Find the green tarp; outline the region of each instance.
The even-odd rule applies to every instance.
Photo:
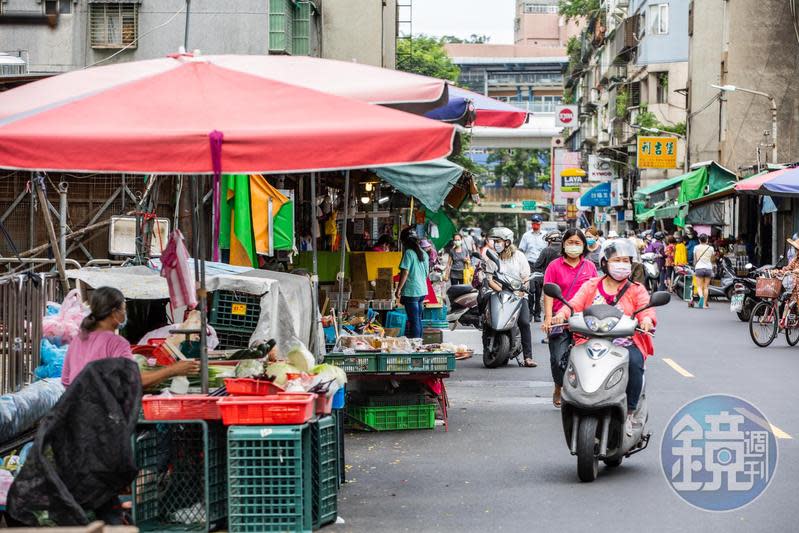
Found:
[[[284,204],[273,218],[273,245],[275,250],[290,251],[294,249],[294,203],[289,201]]]
[[[399,191],[408,196],[416,197],[424,206],[432,211],[438,211],[452,188],[458,181],[463,173],[464,169],[458,165],[446,159],[431,162],[374,169],[376,175]]]
[[[457,233],[457,229],[453,222],[442,209],[437,212],[433,212],[428,209],[426,212],[426,216],[427,220],[435,224],[438,229],[438,238],[431,238],[436,250],[442,249],[453,237]]]
[[[635,215],[635,220],[638,222],[643,222],[651,218],[655,217],[656,213],[666,202],[660,202],[651,208],[643,211]]]
[[[678,204],[685,204],[704,195],[708,182],[708,176],[707,167],[703,167],[685,176],[681,183],[678,198]]]
[[[642,200],[649,196],[677,186],[685,179],[695,173],[696,171],[690,173],[678,176],[661,181],[656,184],[643,188],[637,190],[634,194],[634,200]]]

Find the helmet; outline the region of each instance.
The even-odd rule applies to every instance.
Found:
[[[656,240],[660,241],[664,239],[665,236],[663,232],[659,231],[654,234],[655,241]]]
[[[514,241],[514,235],[513,231],[505,227],[499,226],[491,229],[489,233],[489,237],[493,239],[499,239],[507,241]]]
[[[606,260],[616,257],[623,256],[629,257],[633,260],[637,260],[638,256],[638,248],[630,239],[617,239],[612,241],[607,242],[603,248],[602,253],[602,257]]]
[[[619,237],[618,233],[614,230],[610,230],[608,233],[608,239],[616,239]]]
[[[562,238],[560,231],[556,230],[552,230],[545,235],[545,240],[548,242],[559,242]]]
[[[532,223],[539,223],[543,222],[543,217],[539,214],[533,214],[530,219]]]

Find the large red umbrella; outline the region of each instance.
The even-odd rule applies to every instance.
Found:
[[[257,56],[190,57],[184,56],[128,63],[77,71],[36,82],[0,94],[0,168],[144,173],[287,172],[383,166],[433,160],[451,153],[454,127],[406,113],[307,88],[306,83],[290,84],[282,80],[291,74],[285,70],[274,79],[267,76],[264,58]]]

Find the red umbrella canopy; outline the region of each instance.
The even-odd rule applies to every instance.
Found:
[[[308,88],[315,83],[308,68],[298,82],[290,83],[291,66],[269,69],[281,63],[267,56],[215,56],[203,57],[178,56],[156,60],[126,63],[77,71],[29,84],[0,94],[0,168],[146,173],[293,172],[383,166],[435,160],[451,153],[454,127],[389,108],[371,105],[354,99],[361,88],[353,88],[351,99]],[[340,90],[347,84],[320,70],[316,79],[321,89]],[[404,90],[395,86],[376,97],[397,102]],[[218,146],[221,138],[221,168],[213,164],[211,145]],[[357,72],[384,70],[371,67]],[[429,86],[426,95],[435,96]],[[329,62],[344,66],[349,63]]]

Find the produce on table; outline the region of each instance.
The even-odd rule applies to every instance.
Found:
[[[264,365],[260,360],[254,359],[244,359],[237,364],[235,368],[235,377],[240,378],[252,378],[264,375]]]
[[[292,365],[285,362],[276,362],[268,365],[266,368],[266,376],[273,379],[273,382],[277,385],[283,387],[288,380],[288,374],[302,374],[301,370]]]
[[[315,361],[313,356],[301,342],[297,342],[289,349],[286,355],[286,358],[289,364],[303,372],[310,372],[311,368],[313,368]]]

